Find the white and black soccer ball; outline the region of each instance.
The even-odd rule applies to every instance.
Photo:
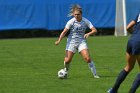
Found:
[[[66,77],[67,73],[64,69],[62,69],[58,71],[58,78],[63,79]]]

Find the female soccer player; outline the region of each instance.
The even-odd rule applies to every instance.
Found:
[[[129,40],[128,40],[126,52],[126,59],[127,63],[123,70],[120,73],[114,85],[108,92],[111,93],[117,93],[117,92],[119,88],[119,87],[123,81],[124,81],[126,77],[132,69],[133,69],[136,62],[137,60],[139,67],[140,65],[140,13],[139,13],[134,20],[133,20],[128,24],[127,29],[128,32],[132,33],[132,34]],[[140,84],[140,73],[138,74],[137,75],[133,83],[131,89],[130,87],[129,93],[135,93],[136,90]]]
[[[73,16],[73,18],[68,21],[64,29],[60,35],[59,39],[54,43],[57,45],[58,45],[67,32],[70,31],[70,34],[68,36],[66,48],[66,54],[64,60],[64,69],[67,73],[68,72],[70,63],[72,59],[74,54],[75,54],[76,50],[78,50],[78,51],[82,56],[88,64],[90,69],[94,76],[94,78],[99,78],[99,76],[97,74],[93,60],[91,60],[88,49],[86,41],[86,37],[87,38],[91,35],[96,33],[97,31],[94,27],[90,21],[83,17],[82,16],[82,8],[78,5],[77,4],[72,6],[69,14],[71,16]],[[88,26],[91,30],[90,32],[85,34],[85,31]]]

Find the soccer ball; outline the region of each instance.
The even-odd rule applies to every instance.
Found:
[[[66,78],[67,72],[63,69],[62,69],[58,71],[58,78],[62,79]]]

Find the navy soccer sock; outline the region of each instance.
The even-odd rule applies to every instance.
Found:
[[[124,70],[122,70],[119,75],[118,78],[117,78],[115,83],[112,89],[112,91],[117,92],[120,85],[125,79],[128,74],[129,73]]]
[[[130,93],[135,93],[136,89],[139,87],[140,83],[140,72],[136,77],[129,92]]]

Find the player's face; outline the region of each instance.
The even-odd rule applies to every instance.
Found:
[[[81,21],[82,17],[82,13],[81,15],[80,11],[74,11],[74,13],[73,14],[77,21]]]

